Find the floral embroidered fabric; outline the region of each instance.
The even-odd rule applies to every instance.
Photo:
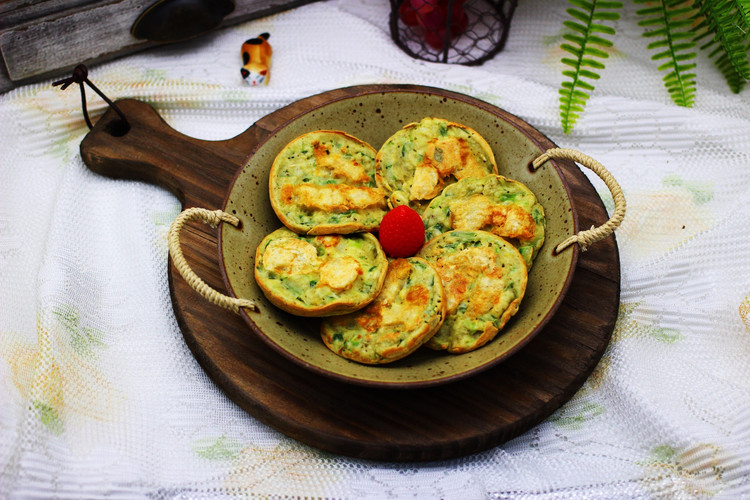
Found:
[[[0,97],[0,497],[15,498],[291,498],[738,498],[750,495],[750,236],[744,225],[750,218],[750,99],[730,92],[717,71],[700,73],[694,108],[679,108],[671,102],[644,46],[632,5],[625,7],[608,65],[572,135],[562,134],[558,114],[560,22],[568,3],[563,0],[528,0],[519,3],[504,51],[480,67],[464,67],[412,60],[392,43],[387,27],[388,2],[342,1],[319,2],[225,29],[186,44],[162,47],[89,68],[89,78],[110,97],[148,100],[176,130],[203,139],[226,139],[241,132],[263,116],[295,100],[338,87],[369,83],[408,83],[435,86],[472,95],[524,118],[561,146],[580,150],[604,163],[620,183],[628,202],[628,214],[616,234],[621,260],[621,307],[612,340],[598,367],[577,394],[546,421],[516,439],[474,456],[441,462],[397,464],[362,461],[321,452],[267,427],[234,405],[206,376],[185,344],[172,312],[167,279],[167,230],[181,209],[176,198],[156,186],[98,176],[85,167],[77,150],[87,130],[80,112],[80,93],[53,88],[50,82],[22,86]],[[272,32],[274,45],[273,78],[267,87],[248,87],[241,81],[239,48],[243,40],[262,32]],[[88,103],[94,121],[105,105],[91,92]],[[605,185],[589,175],[609,210],[613,205]]]

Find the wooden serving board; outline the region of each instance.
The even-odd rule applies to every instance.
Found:
[[[311,372],[279,355],[253,334],[240,316],[213,305],[191,290],[170,262],[169,279],[174,311],[187,344],[205,371],[232,400],[259,420],[293,438],[326,451],[361,458],[395,461],[417,461],[453,458],[491,448],[521,434],[544,420],[574,395],[595,368],[609,342],[618,313],[620,284],[619,255],[614,237],[609,237],[581,254],[570,289],[551,322],[529,344],[505,362],[464,380],[434,387],[415,389],[368,388],[336,381]],[[481,101],[460,94],[414,86],[367,85],[334,90],[297,101],[265,117],[237,137],[223,141],[207,141],[190,138],[170,128],[148,104],[133,100],[117,101],[131,125],[125,134],[117,115],[109,110],[80,144],[84,162],[94,171],[107,176],[151,182],[166,188],[178,196],[184,207],[220,208],[233,177],[266,136],[300,114],[336,99],[397,89],[441,94],[502,114],[507,121],[509,115]],[[220,273],[216,230],[196,222],[181,232],[183,251],[193,270],[215,289],[227,292]],[[580,227],[602,224],[609,217],[594,188],[574,163],[561,161],[578,213]],[[555,147],[550,140],[534,130],[542,147]]]

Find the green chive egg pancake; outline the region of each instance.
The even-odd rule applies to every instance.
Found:
[[[522,256],[514,246],[499,236],[483,231],[462,231],[456,230],[441,234],[429,241],[417,254],[436,268],[445,290],[447,301],[447,317],[438,331],[425,345],[436,350],[446,350],[452,353],[464,353],[479,348],[494,338],[517,311],[525,292],[527,283],[527,268]]]
[[[437,196],[445,186],[463,178],[481,176],[498,172],[494,155],[488,143],[477,132],[466,126],[438,118],[424,118],[420,122],[408,124],[389,138],[377,152],[377,182],[388,192],[390,206],[403,205],[407,204],[421,214],[431,199]]]
[[[465,178],[445,188],[441,194],[433,199],[423,214],[426,241],[444,232],[452,230],[482,230],[491,232],[506,239],[517,247],[529,269],[545,239],[546,220],[543,208],[538,202],[535,195],[522,183],[497,175],[490,175],[485,177]]]
[[[408,259],[395,259],[390,261],[384,285],[379,295],[365,308],[350,314],[328,318],[321,323],[321,336],[326,346],[340,356],[365,364],[384,364],[400,359],[412,353],[432,337],[444,321],[446,304],[442,284],[435,270],[423,259],[413,257]]]
[[[288,312],[302,316],[326,316],[351,312],[367,305],[377,296],[385,280],[388,261],[377,239],[371,233],[360,233],[345,235],[301,235],[286,228],[280,228],[266,236],[257,247],[255,261],[255,280],[270,302]]]
[[[285,226],[294,231],[303,234],[342,234],[376,230],[387,208],[385,191],[377,185],[375,177],[375,163],[376,151],[369,144],[340,131],[318,130],[298,137],[285,146],[275,159],[270,170],[269,191],[272,208]]]

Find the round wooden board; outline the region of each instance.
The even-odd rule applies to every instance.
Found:
[[[620,285],[619,255],[614,235],[581,252],[571,287],[552,321],[529,344],[505,362],[468,379],[435,387],[405,390],[369,388],[335,381],[311,372],[279,355],[252,333],[239,316],[211,304],[190,288],[170,263],[169,280],[175,314],[187,344],[210,378],[237,404],[259,420],[293,438],[326,451],[361,458],[394,461],[420,461],[453,458],[485,450],[509,440],[540,423],[574,395],[595,368],[609,342],[618,313]],[[239,136],[225,141],[205,141],[187,137],[170,128],[148,104],[133,100],[117,101],[130,123],[130,130],[124,134],[117,115],[109,110],[80,144],[83,159],[92,170],[108,176],[152,182],[171,190],[186,207],[220,208],[233,177],[262,139],[298,115],[331,101],[369,93],[400,91],[437,93],[482,107],[525,129],[544,149],[556,145],[521,120],[475,98],[437,89],[413,86],[369,85],[335,90],[297,101],[263,118]],[[215,289],[226,291],[219,268],[216,230],[194,222],[180,235],[184,253],[196,273]],[[581,228],[606,222],[607,213],[596,191],[582,172],[572,162],[560,162],[573,196]]]

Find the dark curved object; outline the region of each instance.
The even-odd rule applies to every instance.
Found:
[[[414,13],[415,18],[409,24],[402,19],[399,10],[410,0],[390,0],[391,8],[389,23],[391,37],[395,44],[411,57],[431,62],[467,65],[468,66],[480,65],[491,59],[503,49],[507,40],[513,15],[519,0],[471,0],[464,2],[460,0],[436,0],[425,2],[429,9],[431,5],[441,5],[447,8],[447,14],[442,24],[432,29],[425,28],[422,24],[432,25],[435,21],[419,13]],[[453,28],[458,28],[458,21],[450,14],[459,3],[465,14],[466,26],[459,28],[455,36],[451,35]],[[427,37],[436,33],[442,38],[437,46],[428,42]]]
[[[233,11],[235,6],[232,0],[159,0],[142,12],[133,25],[130,33],[136,38],[165,43],[183,41],[206,33],[218,27],[224,18]]]

